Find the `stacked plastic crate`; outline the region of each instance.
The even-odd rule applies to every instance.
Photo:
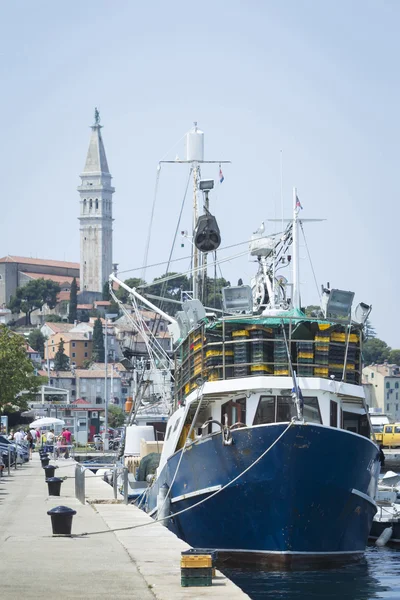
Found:
[[[355,383],[356,379],[355,369],[356,365],[359,339],[357,334],[348,334],[344,332],[332,332],[331,337],[331,344],[329,352],[329,374],[335,376],[335,378],[341,380],[343,375],[344,363],[346,356],[346,344],[348,343],[346,366],[345,380],[350,383]]]
[[[270,328],[255,328],[250,330],[251,346],[251,365],[250,369],[251,375],[273,374],[273,344],[271,340],[273,336],[273,330]]]
[[[285,340],[284,333],[280,330],[275,332],[274,351],[274,374],[277,375],[285,376],[289,375],[289,369],[288,358]]]
[[[207,380],[210,381],[215,381],[222,378],[223,353],[222,336],[222,332],[213,330],[215,331],[207,331],[206,334],[205,360],[206,364]]]
[[[249,368],[250,356],[250,345],[248,341],[250,337],[250,332],[244,329],[232,331],[232,338],[234,342],[233,346],[234,366],[234,377],[244,377],[248,375],[250,370]]]
[[[212,563],[212,556],[209,554],[202,554],[192,555],[182,553],[181,560],[181,587],[195,587],[212,586],[212,574],[213,570]]]
[[[329,356],[330,338],[330,334],[329,330],[319,330],[315,336],[315,359],[314,376],[319,377],[327,378],[329,374]]]
[[[301,341],[297,343],[297,365],[298,375],[307,377],[309,376],[313,376],[314,372],[314,343],[311,341]]]

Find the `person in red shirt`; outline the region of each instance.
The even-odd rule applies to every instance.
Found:
[[[62,445],[67,447],[65,449],[65,454],[64,456],[66,459],[69,458],[69,447],[71,443],[71,439],[72,435],[68,428],[63,428],[62,437]]]

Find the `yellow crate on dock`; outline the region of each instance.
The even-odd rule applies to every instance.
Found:
[[[212,559],[211,555],[185,555],[181,557],[181,568],[202,568],[200,569],[208,568],[212,568]]]
[[[274,375],[286,376],[289,375],[289,371],[286,369],[275,369],[274,371]]]

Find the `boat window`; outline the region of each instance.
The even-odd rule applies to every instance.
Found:
[[[294,403],[291,396],[277,396],[277,409],[276,422],[286,422],[291,421],[292,417],[296,416],[296,411]]]
[[[393,433],[393,427],[391,426],[386,426],[385,429],[385,433]]]
[[[396,426],[395,429],[395,433],[400,433],[400,427]]]
[[[330,403],[330,426],[333,427],[337,427],[337,403],[331,400]]]
[[[168,429],[165,440],[166,442],[169,438],[171,430],[171,426],[169,426]]]
[[[259,402],[254,419],[253,425],[258,425],[275,422],[275,396],[261,396]]]
[[[308,422],[318,423],[322,423],[318,400],[317,397],[304,397],[304,405],[303,412],[304,420]]]
[[[370,438],[370,431],[368,419],[366,414],[361,414],[348,412],[344,411],[343,416],[343,429],[356,433],[365,437]]]
[[[246,398],[241,398],[234,401],[232,400],[222,405],[221,410],[221,420],[222,424],[225,424],[225,414],[227,414],[228,420],[228,427],[236,423],[241,423],[246,424]]]
[[[181,419],[179,418],[178,418],[174,425],[173,430],[174,433],[177,429]]]

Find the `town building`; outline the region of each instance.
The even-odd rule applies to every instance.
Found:
[[[78,188],[80,199],[80,279],[81,283],[80,290],[84,294],[82,303],[87,303],[87,297],[86,292],[102,293],[104,284],[108,279],[112,271],[112,196],[115,191],[111,184],[112,177],[109,170],[102,138],[99,112],[95,109],[95,122],[91,127],[92,131],[85,166],[81,176],[81,184]]]
[[[371,408],[378,408],[384,413],[390,413],[396,422],[400,422],[400,367],[397,365],[385,363],[383,364],[374,364],[364,367],[363,372],[363,382],[366,394],[366,398],[367,402]]]
[[[79,286],[79,279],[80,267],[78,263],[34,258],[30,258],[8,255],[0,259],[0,307],[6,307],[10,300],[11,296],[15,295],[17,288],[26,285],[29,281],[39,279],[51,280],[59,284],[62,291],[69,291],[73,278],[75,277]]]
[[[55,333],[48,338],[45,345],[45,359],[53,362],[61,341],[62,340],[64,344],[64,353],[69,359],[71,367],[83,367],[87,361],[90,361],[92,354],[92,334],[88,332],[87,333],[73,332],[62,332],[58,333]]]

